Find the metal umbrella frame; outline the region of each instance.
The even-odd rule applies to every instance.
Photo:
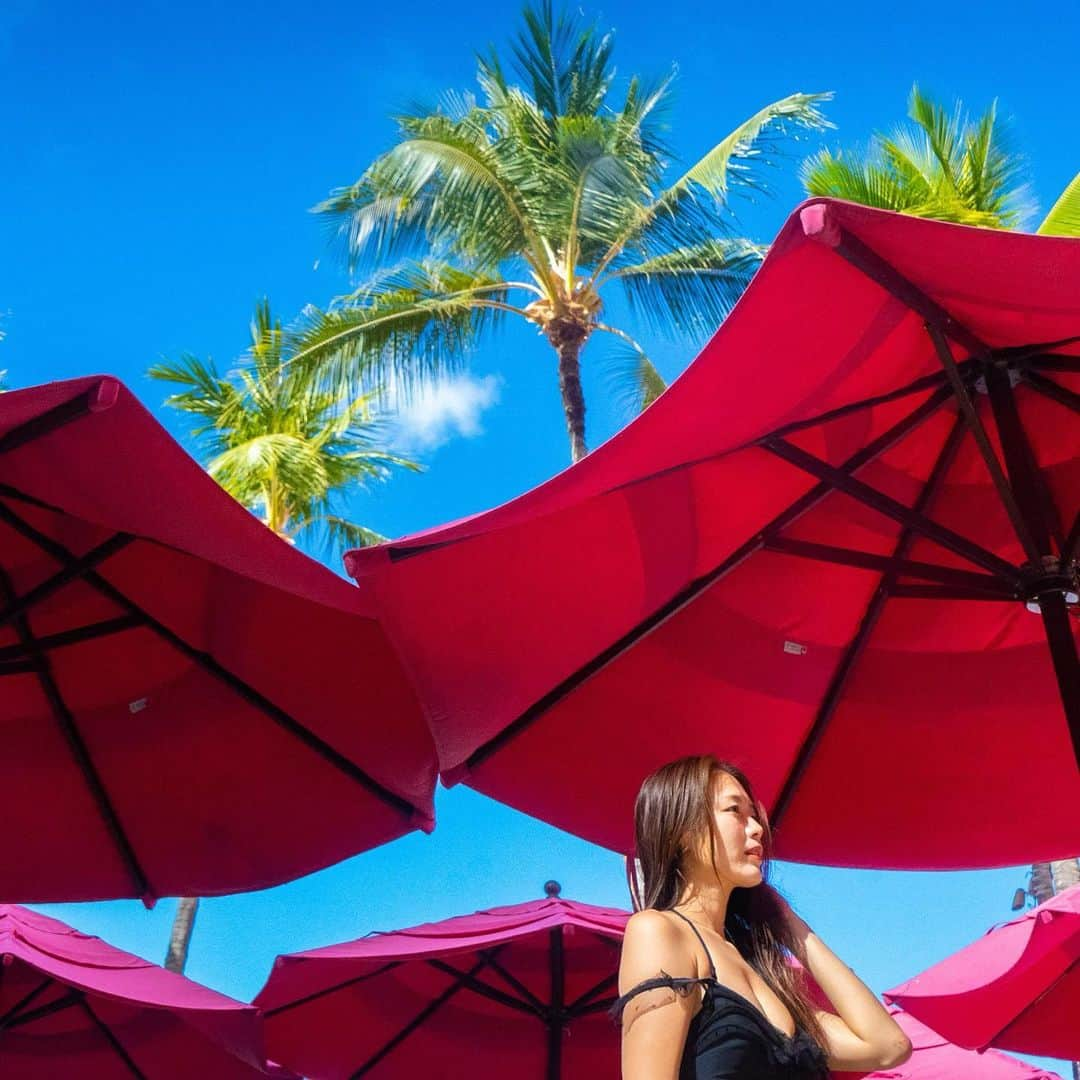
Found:
[[[623,927],[630,914],[561,901],[559,883],[551,881],[544,886],[549,903],[519,905],[385,935],[373,935],[357,942],[279,958],[266,985],[255,1000],[265,1018],[272,1053],[296,1069],[308,1067],[301,1053],[275,1035],[276,1021],[337,994],[364,986],[366,992],[379,993],[379,979],[408,965],[419,965],[451,980],[432,999],[365,1055],[359,1064],[334,1072],[354,1080],[373,1074],[386,1061],[392,1069],[395,1053],[453,1000],[472,995],[506,1010],[506,1014],[533,1018],[545,1034],[544,1076],[549,1080],[560,1080],[565,1075],[564,1042],[574,1022],[609,1011],[616,999],[618,958]],[[584,990],[568,995],[566,931],[567,925],[610,949],[611,969]],[[541,934],[547,941],[548,994],[539,994],[511,971],[513,944]],[[451,926],[486,917],[507,919],[505,931],[490,930],[491,945],[466,951],[470,960],[454,959],[455,939]],[[318,989],[293,997],[293,968],[284,965],[301,965],[297,979],[305,978],[302,964],[351,966],[363,958],[364,970],[358,975],[331,981],[328,973],[306,976]],[[427,955],[421,950],[396,960],[382,960],[384,939],[400,939],[446,955]],[[318,1018],[306,1020],[304,1042],[318,1041]],[[484,1051],[482,1044],[471,1056],[482,1076]],[[357,1019],[371,1020],[363,1009]]]
[[[324,764],[372,797],[398,822],[389,835],[432,826],[430,795],[409,796],[397,791],[215,656],[164,622],[105,575],[111,561],[137,544],[190,553],[150,533],[119,530],[81,554],[41,527],[43,511],[51,523],[78,518],[68,507],[57,505],[7,480],[0,482],[0,522],[59,569],[19,592],[0,552],[0,628],[11,627],[17,643],[0,647],[0,677],[32,676],[125,869],[129,884],[122,894],[142,898],[149,906],[160,894],[196,891],[205,896],[208,888],[162,888],[148,872],[99,767],[75,709],[70,706],[52,660],[58,651],[142,629],[263,717]],[[234,531],[249,514],[216,486],[138,405],[116,379],[101,377],[6,393],[0,406],[14,407],[29,394],[62,401],[38,410],[0,435],[0,476],[7,456],[72,429],[100,414],[123,413],[117,424],[128,424],[151,443],[146,452],[151,461],[166,461],[172,478],[179,472],[187,482],[186,497],[207,496]],[[340,604],[344,598],[332,573],[272,537],[253,518],[241,526],[260,547],[256,556],[286,577],[312,584],[312,594]],[[58,593],[76,584],[88,587],[116,613],[50,633],[35,633],[29,617]],[[18,896],[22,899],[101,899],[80,894],[77,884],[69,896]],[[131,439],[134,458],[137,438],[117,430],[117,438]],[[138,700],[129,705],[133,716],[147,703]],[[257,880],[239,887],[259,887],[270,882]]]
[[[1053,493],[1017,400],[1055,427],[1059,450],[1077,426],[1080,396],[1067,382],[1080,372],[1080,308],[1066,301],[1063,286],[1077,270],[1077,241],[1027,237],[915,219],[826,200],[813,200],[792,216],[745,295],[702,354],[649,410],[579,464],[500,508],[372,550],[349,552],[345,563],[358,584],[379,602],[426,697],[445,783],[462,782],[596,842],[627,852],[625,837],[597,806],[523,783],[526,752],[554,767],[556,741],[603,719],[604,706],[627,713],[623,725],[649,722],[632,698],[649,674],[634,675],[635,656],[670,677],[683,669],[656,659],[677,652],[690,632],[723,634],[724,624],[694,611],[760,555],[778,562],[812,562],[877,578],[864,606],[843,608],[851,622],[807,720],[765,785],[772,824],[789,822],[792,802],[851,688],[882,615],[921,601],[928,615],[983,605],[1022,604],[1039,615],[1048,664],[1038,675],[1041,734],[1055,709],[1042,694],[1052,685],[1074,761],[1080,766],[1080,665],[1074,620],[1080,612],[1080,492],[1075,490],[1076,453],[1066,446],[1064,490]],[[454,632],[483,627],[472,593],[488,586],[469,558],[537,577],[533,589],[511,585],[513,601],[482,594],[532,679],[528,699],[505,678],[488,694],[483,679],[499,676],[494,664],[476,665],[466,690],[441,669],[433,641],[411,618],[419,590],[466,579],[458,596],[446,585],[447,600],[467,607]],[[598,602],[619,604],[618,589],[645,597],[638,609],[628,600],[605,623],[574,596],[560,594],[564,620],[613,627],[549,645],[529,624],[524,605],[548,603],[543,587],[560,582],[541,560],[557,556],[555,519],[564,532],[584,522],[596,551],[575,559],[590,570],[600,562],[602,527],[624,532],[608,544],[619,563],[599,588]],[[729,529],[709,518],[718,559],[696,563],[695,534],[685,541],[690,554],[665,546],[658,527],[639,523],[655,507],[686,514],[674,528],[692,531],[707,498],[716,500],[715,519],[747,493],[709,479],[708,468],[750,484],[771,482],[797,496],[760,501],[769,511]],[[996,499],[991,543],[955,520],[942,524],[940,496],[958,459],[981,464],[980,510]],[[806,535],[803,517],[830,513],[838,498],[893,529],[888,552]],[[782,857],[849,865],[938,868],[1000,864],[1022,856],[1016,837],[1005,854],[924,862],[895,850],[880,863],[865,845],[854,863],[845,854],[807,855],[785,849]],[[901,499],[862,477],[861,470],[884,472],[923,433],[917,474],[898,469],[915,497]],[[712,748],[762,775],[743,742],[709,737],[703,726],[697,740],[660,755]],[[831,461],[812,449],[840,425],[858,426],[870,433]],[[968,285],[956,275],[963,251],[1002,257],[1004,265]],[[626,817],[632,777],[619,776],[607,799]],[[1018,260],[1023,299],[1007,304],[1008,259]],[[661,569],[660,551],[694,567],[681,580]],[[795,348],[801,335],[808,341],[805,369],[794,355],[767,356],[764,350]],[[965,321],[965,304],[993,329],[991,345]],[[854,298],[850,325],[821,305],[844,302],[846,288]],[[922,265],[937,295],[896,268]],[[720,409],[733,434],[709,430],[712,412]],[[931,244],[949,244],[948,259],[938,273]],[[525,532],[549,524],[547,552]],[[1022,337],[1027,321],[1062,335]],[[637,780],[664,759],[633,761]],[[1045,279],[1057,288],[1039,309],[1038,285]],[[694,676],[707,663],[704,654],[685,661]],[[773,380],[754,403],[754,377]],[[1072,843],[1080,842],[1080,818],[1071,818]],[[712,706],[722,715],[727,700],[718,689]],[[760,620],[763,631],[780,634],[779,623]],[[1008,309],[999,319],[986,309],[995,302]],[[903,626],[925,621],[918,607]],[[766,473],[762,454],[780,466]],[[545,611],[545,632],[558,625]],[[801,285],[808,298],[790,302]],[[498,641],[487,643],[506,662]]]

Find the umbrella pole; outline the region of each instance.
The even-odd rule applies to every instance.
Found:
[[[548,1047],[546,1080],[561,1080],[562,1070],[562,1052],[565,994],[565,965],[563,927],[559,926],[550,931],[550,945],[549,950],[551,985],[551,1002],[548,1015]]]
[[[1055,531],[1045,519],[1047,497],[1036,468],[1015,404],[1010,376],[1000,361],[1020,363],[1057,345],[1076,342],[1076,338],[996,352],[879,254],[830,218],[826,206],[808,206],[801,215],[804,234],[828,247],[923,318],[964,415],[1008,515],[1032,564],[1029,581],[1031,599],[1038,599],[1076,760],[1080,767],[1080,660],[1069,623],[1065,592],[1076,584],[1074,563],[1080,546],[1080,515],[1060,548],[1060,558],[1050,555],[1048,538],[1044,550],[1035,538],[1044,532],[1048,537]],[[951,338],[980,358],[1011,482],[1006,482],[965,387],[958,385],[958,366],[944,338]],[[1033,383],[1033,388],[1077,409],[1075,394],[1045,378],[1052,387]],[[1073,362],[1074,358],[1052,358],[1057,365]]]
[[[986,384],[1010,481],[1018,507],[1040,551],[1041,564],[1031,568],[1039,575],[1031,584],[1036,594],[1076,758],[1080,765],[1080,662],[1065,597],[1069,584],[1069,551],[1043,475],[1037,464],[1019,414],[1009,373],[991,361],[986,364]],[[1057,540],[1060,557],[1052,554],[1051,537]]]

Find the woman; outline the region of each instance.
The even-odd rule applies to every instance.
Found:
[[[873,994],[765,881],[770,839],[766,820],[745,776],[735,767],[709,756],[683,758],[660,769],[643,783],[635,808],[636,842],[642,877],[624,939],[615,1014],[622,1020],[623,1080],[815,1080],[831,1071],[865,1071],[893,1067],[910,1057],[911,1043]],[[788,957],[793,955],[812,976],[836,1011],[817,1009],[802,971]]]

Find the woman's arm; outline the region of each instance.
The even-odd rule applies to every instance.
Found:
[[[912,1051],[910,1040],[874,994],[826,945],[777,893],[795,942],[797,957],[812,976],[837,1012],[820,1011],[818,1015],[825,1037],[830,1069],[838,1071],[856,1071],[892,1068],[908,1060]]]
[[[627,1002],[622,1017],[622,1080],[677,1080],[689,1025],[700,1000],[700,993],[677,993],[673,988],[661,987],[639,993]],[[630,917],[624,936],[619,975],[619,994],[624,995],[640,984],[661,974],[685,978],[695,978],[692,958],[672,921],[659,912],[646,909]]]

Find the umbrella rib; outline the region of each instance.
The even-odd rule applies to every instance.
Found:
[[[1058,512],[1042,471],[1036,459],[1019,413],[1014,391],[1007,373],[996,366],[989,366],[985,375],[988,394],[1004,456],[1010,484],[1014,491],[1018,508],[1029,531],[1033,535],[1040,550],[1040,557],[1051,553],[1050,540],[1052,535],[1060,551],[1064,550],[1064,537]]]
[[[594,998],[603,993],[616,987],[618,978],[617,973],[612,973],[583,993],[566,1007],[567,1014],[572,1017],[583,1014],[586,1009],[591,1007]],[[607,1004],[607,998],[605,1001],[598,1004]]]
[[[126,1049],[112,1030],[97,1014],[86,999],[84,995],[80,995],[78,1004],[105,1039],[136,1080],[147,1080],[146,1076],[137,1066]]]
[[[766,538],[791,524],[832,492],[832,486],[820,481],[714,568],[695,579],[609,646],[571,674],[470,755],[465,764],[466,771],[475,768],[535,722],[539,717],[589,679],[679,612],[710,587],[763,547]],[[952,397],[951,389],[943,386],[914,410],[850,457],[843,465],[844,470],[853,472],[887,450],[935,413]]]
[[[143,625],[143,620],[135,615],[125,615],[59,632],[54,634],[36,637],[35,646],[37,650],[44,652],[120,633]],[[21,659],[26,656],[26,650],[19,646],[0,647],[0,663]]]
[[[838,705],[847,682],[876,626],[889,595],[889,587],[895,583],[895,572],[886,570],[866,609],[855,634],[837,665],[811,727],[799,748],[770,815],[773,827],[778,828],[785,817],[794,795],[808,768],[812,756],[819,745]],[[953,462],[966,431],[962,418],[958,416],[949,432],[927,479],[914,504],[915,510],[920,512],[927,509]],[[893,556],[899,560],[907,553],[914,538],[914,528],[905,525],[899,534]]]
[[[1069,373],[1080,373],[1080,357],[1060,355],[1046,355],[1032,358],[1024,367],[1029,369],[1033,368],[1043,371],[1055,371]]]
[[[955,359],[943,334],[937,326],[927,323],[926,328],[955,393],[961,411],[990,475],[994,487],[1025,553],[1034,566],[1040,566],[1042,552],[1033,534],[1028,521],[1018,504],[1018,498],[1004,472],[969,394],[960,377]],[[986,371],[988,387],[993,376],[993,366],[988,364]]]
[[[0,663],[0,677],[7,676],[13,676],[31,673],[36,670],[36,666],[34,662],[30,660],[16,660]]]
[[[351,760],[233,673],[210,654],[197,649],[156,619],[95,571],[91,570],[82,573],[85,582],[129,613],[142,618],[144,625],[209,674],[223,683],[332,765],[397,812],[411,817],[417,810],[411,802],[386,788]],[[40,531],[0,501],[0,518],[63,565],[68,567],[78,561],[75,555],[66,547]]]
[[[996,576],[960,570],[931,563],[910,560],[799,540],[776,536],[767,539],[764,547],[768,550],[817,561],[823,561],[862,569],[875,570],[890,574],[894,577],[905,576],[991,593],[996,599],[1020,599],[1017,590],[1005,584]]]
[[[22,614],[14,618],[15,629],[21,645],[35,663],[35,674],[42,692],[57,723],[107,830],[140,897],[151,896],[150,885],[92,758],[74,717],[57,685],[48,656],[39,650],[27,616]],[[0,567],[0,595],[9,606],[15,597],[7,571]]]
[[[74,989],[70,989],[66,994],[50,1002],[16,1016],[6,1026],[9,1030],[28,1025],[78,1005],[82,992]]]
[[[828,411],[805,420],[795,421],[782,426],[755,440],[754,445],[759,444],[771,438],[783,437],[807,428],[825,424],[854,412],[888,403],[921,391],[938,388],[943,385],[947,378],[943,372],[937,372],[921,377],[893,391],[860,400]],[[976,373],[973,360],[969,360],[958,365],[967,377],[974,377]]]
[[[1024,381],[1041,394],[1076,412],[1080,412],[1080,395],[1057,382],[1057,381],[1045,376],[1036,371],[1028,371],[1024,372]]]
[[[93,411],[93,405],[101,391],[103,383],[99,382],[79,395],[45,412],[10,430],[0,437],[0,453],[15,449],[89,414]]]
[[[1010,603],[1018,599],[1015,593],[1003,591],[996,593],[979,589],[904,583],[898,583],[888,587],[889,598],[899,599],[944,600]]]
[[[366,981],[401,966],[401,961],[388,962],[376,970],[363,974],[314,992],[303,997],[263,1011],[263,1017],[269,1018],[281,1013],[304,1005]]]
[[[62,570],[31,589],[21,596],[13,596],[0,611],[0,626],[7,624],[66,585],[83,577],[86,573],[129,545],[136,538],[130,534],[118,533],[82,556],[74,560]]]
[[[867,277],[925,320],[935,325],[973,353],[982,354],[992,351],[979,337],[869,246],[841,225],[834,230],[825,230],[806,235],[829,247]]]
[[[459,978],[443,991],[417,1014],[407,1025],[386,1043],[349,1076],[349,1080],[357,1080],[369,1072],[435,1013],[464,987],[464,982]],[[488,964],[489,960],[483,957],[467,973],[470,977],[478,974]]]
[[[31,1003],[53,983],[52,977],[46,977],[41,983],[26,994],[0,1017],[0,1034],[7,1028],[18,1014]]]
[[[1011,583],[1020,584],[1022,578],[1017,568],[979,545],[930,519],[850,475],[847,470],[837,468],[784,440],[776,439],[766,444],[766,448],[784,460],[904,525],[908,525],[929,539]]]
[[[526,1000],[532,1005],[539,1014],[548,1007],[538,997],[500,963],[495,959],[491,959],[490,965],[494,971]]]
[[[1080,509],[1078,511],[1068,535],[1066,538],[1063,553],[1064,561],[1070,562],[1076,559],[1080,554]]]
[[[513,1010],[536,1016],[538,1011],[531,1003],[512,996],[484,982],[470,972],[464,972],[450,964],[437,958],[429,958],[426,962],[429,966],[462,982],[465,988]]]

